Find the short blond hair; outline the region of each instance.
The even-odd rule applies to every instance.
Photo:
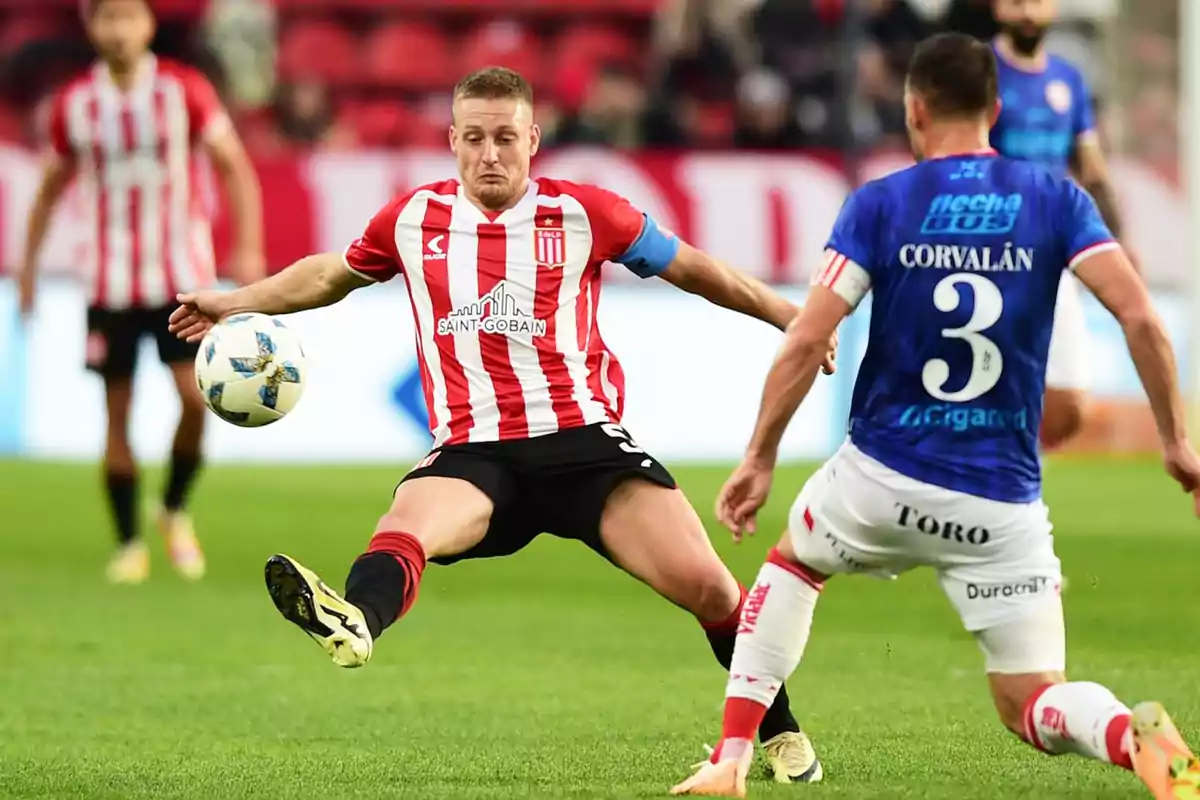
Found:
[[[526,79],[514,70],[499,66],[492,66],[475,71],[461,79],[454,88],[453,99],[515,99],[533,105],[533,89]]]

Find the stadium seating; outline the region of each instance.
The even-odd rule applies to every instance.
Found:
[[[651,15],[660,0],[366,0],[272,0],[277,9],[279,37],[276,71],[280,81],[317,80],[335,87],[343,117],[365,142],[382,146],[421,141],[442,143],[446,124],[439,114],[424,115],[416,111],[428,97],[438,100],[463,73],[492,63],[511,67],[532,78],[539,93],[553,96],[567,106],[578,102],[583,87],[599,65],[613,62],[641,70]],[[80,39],[77,0],[0,0],[0,61],[33,41]],[[199,17],[207,4],[201,0],[154,0],[163,13]],[[29,112],[14,108],[0,114],[0,120]],[[7,139],[16,128],[7,123],[0,131]]]

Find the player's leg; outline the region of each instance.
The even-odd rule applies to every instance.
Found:
[[[146,324],[155,337],[160,358],[171,372],[181,406],[181,411],[172,445],[167,480],[158,517],[158,525],[173,565],[182,576],[191,580],[199,579],[205,573],[205,561],[186,508],[187,499],[202,464],[202,443],[206,418],[206,408],[196,381],[194,363],[198,345],[188,343],[170,335],[167,326],[170,309],[146,311]]]
[[[746,593],[716,553],[695,510],[680,490],[635,477],[619,482],[610,492],[600,517],[600,539],[606,553],[617,565],[675,604],[692,613],[699,620],[717,660],[727,670],[730,666]],[[821,779],[821,765],[790,709],[786,689],[779,687],[779,695],[773,699],[756,729],[777,780],[812,782]]]
[[[739,630],[727,684],[721,738],[708,763],[688,779],[673,788],[671,794],[708,795],[744,797],[753,733],[786,681],[799,666],[806,648],[818,599],[828,576],[844,570],[823,535],[826,529],[813,518],[807,501],[813,481],[823,481],[823,475],[813,478],[793,508],[789,521],[789,529],[768,555],[749,594]]]
[[[1050,450],[1060,447],[1080,432],[1084,423],[1087,407],[1088,364],[1091,359],[1087,349],[1088,337],[1085,317],[1078,282],[1067,273],[1060,282],[1048,359],[1041,439],[1043,447]]]
[[[515,493],[513,478],[503,467],[466,449],[445,448],[426,459],[398,486],[389,509],[379,520],[367,550],[353,564],[347,579],[344,599],[294,559],[281,554],[270,558],[265,569],[268,590],[281,614],[318,641],[337,664],[348,667],[361,666],[370,658],[374,642],[384,630],[405,614],[414,604],[427,560],[448,559],[465,553],[485,541],[497,506],[508,509]]]
[[[117,583],[141,583],[149,576],[149,554],[139,532],[138,469],[130,442],[128,426],[132,397],[132,380],[137,354],[137,335],[125,313],[90,307],[87,314],[88,336],[86,351],[86,368],[102,377],[104,386],[106,417],[106,433],[103,465],[107,495],[118,540],[118,547],[107,567],[108,579]]]
[[[788,529],[766,560],[750,593],[741,620],[727,686],[721,739],[709,762],[687,780],[672,789],[672,794],[744,796],[751,737],[776,693],[801,663],[809,638],[817,601],[829,575],[855,573],[891,577],[911,566],[904,551],[909,537],[893,535],[888,527],[893,521],[896,496],[892,486],[874,483],[870,474],[858,468],[858,452],[846,447],[806,483],[789,514]]]
[[[1200,769],[1160,706],[1141,710],[1141,716],[1158,721],[1158,730],[1135,737],[1131,724],[1131,710],[1107,688],[1094,682],[1067,681],[1065,629],[1061,596],[1061,566],[1054,552],[1047,509],[1041,502],[1022,505],[975,501],[975,507],[959,507],[958,512],[988,528],[994,551],[976,563],[960,563],[942,571],[941,582],[968,630],[973,632],[984,655],[990,690],[1002,723],[1030,745],[1049,754],[1075,754],[1134,770],[1135,740],[1146,752],[1167,753],[1193,765],[1195,782],[1200,783]],[[1166,767],[1146,757],[1138,772],[1149,785],[1169,781]],[[1158,794],[1164,798],[1177,798],[1171,794]]]
[[[987,663],[989,686],[1003,724],[1032,746],[1050,755],[1075,754],[1135,771],[1160,800],[1200,797],[1200,766],[1161,705],[1147,702],[1133,711],[1100,683],[1067,680],[1065,672],[1065,641],[1062,606],[1057,596],[1021,618],[975,633]]]

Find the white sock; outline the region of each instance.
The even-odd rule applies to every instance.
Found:
[[[821,578],[790,562],[772,550],[744,604],[730,670],[726,698],[742,698],[769,707],[783,684],[800,663],[810,632],[815,606],[820,593]]]
[[[1132,742],[1129,726],[1130,710],[1104,686],[1089,681],[1049,685],[1032,696],[1025,709],[1024,727],[1026,740],[1041,750],[1053,754],[1071,753],[1129,768]]]

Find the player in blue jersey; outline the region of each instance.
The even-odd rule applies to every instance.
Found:
[[[1123,228],[1096,129],[1091,96],[1081,71],[1067,61],[1047,52],[1043,42],[1056,13],[1056,0],[995,0],[993,10],[1001,31],[993,45],[997,58],[1001,109],[989,136],[993,147],[1005,157],[1042,163],[1063,174],[1073,174],[1094,199],[1109,229],[1120,237]],[[1057,308],[1047,367],[1045,409],[1041,432],[1044,446],[1051,448],[1061,445],[1078,433],[1084,422],[1090,356],[1086,324],[1077,281],[1068,275],[1059,283]]]
[[[1200,765],[1156,702],[1130,709],[1099,683],[1067,682],[1060,568],[1041,491],[1038,433],[1058,281],[1066,270],[1074,272],[1121,324],[1159,427],[1167,470],[1193,498],[1194,511],[1200,516],[1200,460],[1187,441],[1174,355],[1144,286],[1088,196],[1075,182],[1042,165],[1000,157],[988,147],[988,130],[996,112],[996,62],[988,45],[952,33],[923,42],[913,58],[906,89],[906,116],[917,165],[861,187],[847,199],[827,245],[826,262],[801,313],[791,325],[765,385],[759,417],[744,461],[720,493],[716,514],[738,537],[755,530],[755,515],[768,496],[781,435],[809,388],[832,331],[872,291],[869,343],[853,392],[848,442],[805,484],[789,515],[789,529],[769,555],[744,606],[727,688],[722,738],[710,761],[672,793],[744,797],[754,730],[777,692],[802,659],[819,593],[831,575],[854,574],[894,577],[916,567],[930,567],[983,653],[990,689],[1003,724],[1031,745],[1050,754],[1074,753],[1134,770],[1160,800],[1200,797]]]

